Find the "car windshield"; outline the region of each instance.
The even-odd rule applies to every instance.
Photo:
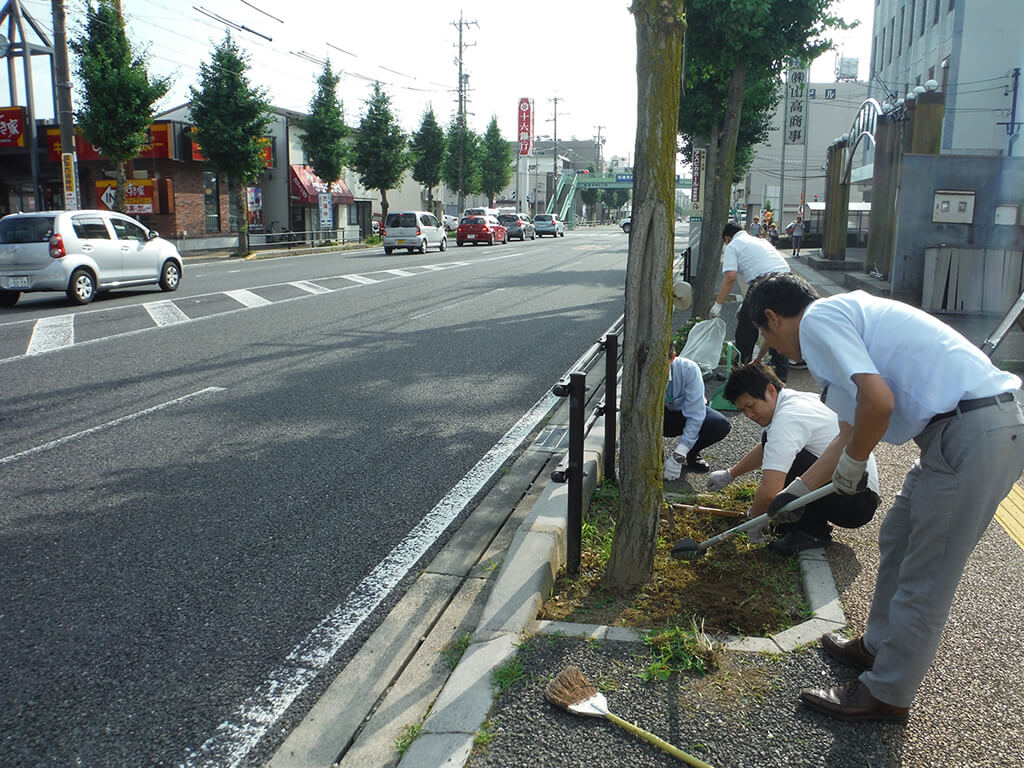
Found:
[[[503,224],[510,223],[518,223],[518,217],[514,215],[502,215],[498,217],[498,221]]]
[[[534,221],[537,222],[550,222],[553,218],[549,215],[536,215]]]
[[[48,216],[30,216],[22,217],[16,216],[0,220],[0,243],[5,244],[34,243],[48,241],[53,232],[54,217]]]
[[[413,213],[403,213],[399,214],[389,214],[387,219],[386,228],[403,227],[416,227],[417,225],[416,215]]]

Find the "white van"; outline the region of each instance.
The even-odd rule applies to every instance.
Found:
[[[446,231],[442,222],[429,212],[423,211],[388,212],[381,235],[383,239],[384,252],[389,255],[397,248],[404,248],[410,253],[417,251],[424,254],[429,247],[437,247],[439,251],[445,251],[447,246]]]
[[[499,214],[498,209],[494,208],[467,208],[463,214],[463,218],[477,216],[492,216],[497,218]]]

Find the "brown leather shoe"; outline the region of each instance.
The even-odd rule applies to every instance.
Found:
[[[827,689],[802,689],[800,699],[811,708],[831,717],[848,721],[871,721],[902,722],[907,719],[909,708],[890,705],[875,698],[860,680],[854,680],[844,685]]]
[[[874,655],[867,652],[863,644],[863,635],[853,639],[847,639],[835,634],[827,634],[822,637],[822,646],[830,655],[842,663],[860,671],[864,671],[872,669],[875,659]]]

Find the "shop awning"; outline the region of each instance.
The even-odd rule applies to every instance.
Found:
[[[305,205],[317,205],[319,201],[319,194],[327,191],[327,184],[318,177],[309,166],[301,165],[290,165],[290,194],[293,202]],[[354,202],[354,197],[344,181],[339,179],[330,185],[330,189],[333,204],[350,204]]]

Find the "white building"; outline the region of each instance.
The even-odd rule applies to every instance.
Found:
[[[894,102],[918,86],[934,79],[945,96],[945,113],[941,148],[943,154],[1007,155],[1011,144],[1008,125],[1015,97],[1018,105],[1017,121],[1022,120],[1020,86],[1015,84],[1014,71],[1024,69],[1024,6],[1020,0],[875,0],[871,65],[871,95],[880,102]]]
[[[825,172],[827,149],[835,138],[849,131],[856,113],[868,95],[868,84],[860,82],[808,83],[806,123],[806,154],[803,145],[787,145],[783,152],[784,119],[781,95],[778,109],[771,119],[767,140],[755,148],[755,156],[741,189],[736,189],[735,207],[747,209],[750,217],[757,214],[769,201],[777,219],[785,218],[783,225],[795,216],[803,191],[807,202],[823,201],[826,183]],[[860,202],[862,193],[858,187],[851,195],[851,202]],[[785,194],[785,207],[780,209],[780,194]]]

